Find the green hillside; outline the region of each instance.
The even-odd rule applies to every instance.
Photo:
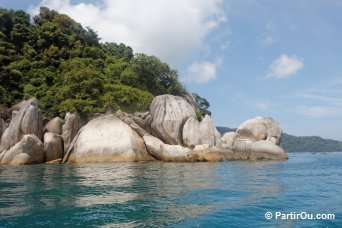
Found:
[[[187,96],[188,92],[178,79],[178,73],[156,57],[140,53],[134,54],[132,48],[124,44],[108,43],[101,43],[97,33],[89,27],[85,28],[68,16],[46,8],[42,7],[38,15],[34,17],[31,24],[30,15],[22,11],[9,10],[0,8],[0,113],[3,118],[7,108],[24,99],[32,97],[38,98],[42,110],[47,117],[62,116],[68,111],[77,111],[81,113],[101,113],[110,110],[115,111],[119,109],[129,112],[147,110],[154,97],[161,94],[171,94],[181,96]],[[209,102],[194,93],[199,109],[199,115],[208,113]]]

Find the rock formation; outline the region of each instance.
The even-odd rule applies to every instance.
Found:
[[[47,123],[44,127],[43,131],[46,132],[54,133],[60,135],[62,134],[62,119],[58,117],[56,117],[54,118]]]
[[[150,108],[150,113],[152,117],[152,121],[151,126],[153,135],[159,138],[168,144],[175,145],[182,145],[182,132],[183,126],[185,122],[189,117],[196,118],[195,112],[191,105],[186,102],[183,98],[170,95],[162,95],[156,97],[153,101]]]
[[[196,117],[194,108],[182,98],[171,95],[161,95],[154,98],[149,112],[131,114],[119,111],[114,114],[104,114],[92,120],[86,124],[78,113],[66,113],[64,126],[60,118],[56,117],[51,120],[46,119],[46,124],[43,129],[42,115],[36,98],[21,102],[12,107],[11,120],[7,128],[4,120],[0,119],[0,164],[30,164],[47,162],[52,163],[66,162],[75,163],[104,162],[115,162],[119,161],[126,162],[158,160],[168,162],[215,162],[239,160],[287,159],[287,153],[279,146],[282,138],[282,129],[276,121],[269,117],[258,117],[248,120],[240,125],[236,132],[228,132],[221,137],[211,117],[206,115],[200,123]]]
[[[64,143],[64,152],[68,151],[70,145],[73,139],[81,128],[83,124],[82,123],[81,118],[77,112],[73,113],[71,113],[67,112],[65,118],[65,122],[63,126],[62,127],[62,135]]]
[[[235,134],[233,138],[233,150],[238,153],[243,154],[243,157],[247,159],[257,160],[260,159],[287,159],[287,153],[278,145],[280,144],[283,132],[279,124],[273,119],[269,117],[257,117],[246,121],[240,125]]]
[[[66,162],[76,163],[99,162],[130,161],[130,162],[137,161],[145,161],[152,160],[152,158],[147,152],[144,142],[141,137],[126,124],[114,115],[112,114],[105,114],[92,120],[81,129],[74,139],[63,161]]]
[[[227,132],[222,136],[221,141],[222,139],[222,147],[227,148],[232,148],[233,144],[233,140],[235,135],[235,132]]]
[[[202,121],[200,122],[196,119],[192,117],[189,117],[187,121],[185,123],[182,132],[183,144],[188,147],[193,148],[197,145],[206,144],[210,146],[219,146],[222,144],[221,140],[221,136],[217,130],[215,125],[212,120],[210,116],[206,115]]]
[[[46,162],[52,161],[58,159],[62,159],[64,155],[63,150],[63,138],[59,135],[54,133],[48,132],[44,134],[44,150],[45,154]]]
[[[43,144],[37,136],[32,134],[27,134],[29,135],[24,135],[20,142],[16,143],[13,147],[3,153],[2,156],[0,163],[3,164],[23,165],[28,164],[42,163],[45,161],[45,157],[43,148]]]
[[[20,109],[14,114],[9,126],[6,130],[1,139],[0,151],[9,149],[22,139],[23,136],[27,134],[32,134],[36,135],[40,139],[42,139],[42,114],[38,106],[38,100],[34,98],[20,103]]]

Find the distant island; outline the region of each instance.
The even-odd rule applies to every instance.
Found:
[[[327,139],[317,136],[295,136],[288,134],[284,133],[283,136],[281,144],[284,150],[288,152],[342,152],[342,142],[337,140]],[[235,132],[236,130],[235,128],[221,127],[217,127],[218,131],[222,134],[223,134],[227,132]]]

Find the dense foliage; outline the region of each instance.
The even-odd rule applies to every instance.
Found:
[[[109,43],[101,43],[97,33],[90,28],[84,28],[68,16],[49,9],[42,7],[39,14],[33,18],[33,23],[30,22],[30,16],[23,11],[0,9],[0,110],[26,98],[35,97],[39,99],[41,108],[46,116],[53,116],[62,115],[67,111],[77,111],[85,113],[99,113],[104,112],[108,109],[115,110],[133,111],[146,110],[151,102],[154,96],[162,94],[170,94],[182,96],[188,93],[179,81],[177,72],[154,56],[139,54],[134,55],[132,48],[123,44]]]
[[[288,152],[342,152],[342,142],[336,140],[326,139],[316,136],[295,136],[284,133],[283,136],[282,140],[281,145],[284,150]],[[217,127],[217,129],[222,135],[227,132],[234,132],[238,129],[229,128],[225,127]]]

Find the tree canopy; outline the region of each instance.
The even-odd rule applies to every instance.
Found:
[[[110,109],[114,111],[121,109],[128,111],[147,110],[154,96],[162,94],[170,94],[182,96],[188,93],[178,79],[178,72],[156,57],[143,54],[134,54],[132,48],[121,43],[101,43],[97,33],[89,27],[84,28],[78,23],[68,16],[42,6],[31,24],[29,15],[23,11],[8,10],[0,8],[0,104],[4,107],[8,107],[25,98],[34,97],[39,99],[41,108],[46,116],[64,115],[65,111],[76,111],[88,113],[100,113]],[[210,106],[202,102],[200,106],[206,109]]]

